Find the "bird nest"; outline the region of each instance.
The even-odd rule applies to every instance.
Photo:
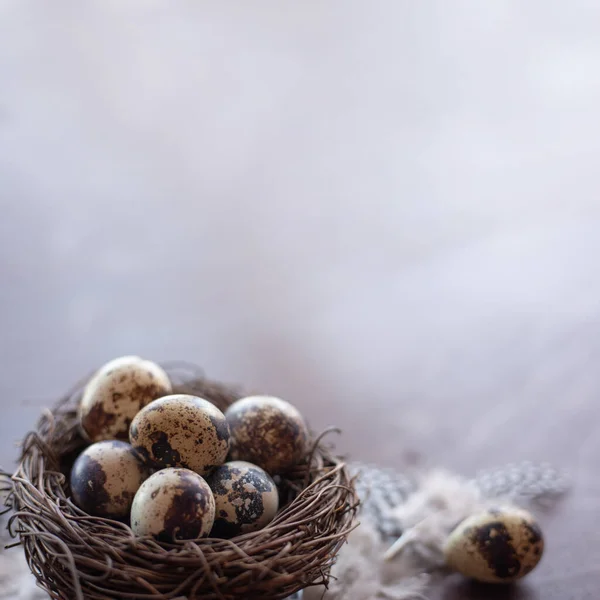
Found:
[[[210,538],[169,543],[136,537],[127,523],[91,516],[75,506],[71,499],[68,476],[73,461],[86,445],[78,427],[77,410],[85,380],[42,416],[36,431],[28,434],[24,440],[21,460],[15,473],[3,477],[9,486],[7,508],[13,512],[8,529],[23,547],[29,566],[40,584],[54,599],[67,600],[135,599],[142,600],[265,598],[280,599],[310,585],[327,584],[330,567],[352,528],[357,506],[353,483],[342,461],[334,456],[322,441],[322,435],[315,438],[308,453],[295,469],[277,480],[282,505],[274,520],[264,529],[227,540]],[[207,398],[222,410],[243,395],[237,389],[205,379],[197,368],[167,363],[165,367],[173,383],[175,393],[188,393]]]

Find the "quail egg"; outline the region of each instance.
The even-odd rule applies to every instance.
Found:
[[[86,449],[78,456],[71,470],[70,483],[73,499],[76,505],[91,515],[109,518],[120,519],[128,516],[133,499],[140,486],[149,474],[148,470],[139,460],[128,443],[114,440],[97,442]]]
[[[492,509],[472,516],[464,520],[451,534],[445,545],[444,552],[448,566],[468,577],[482,582],[493,583],[509,583],[521,578],[530,572],[538,563],[541,558],[544,547],[542,532],[532,515],[523,509],[511,508]]]
[[[223,413],[211,403],[199,397],[181,394],[175,394],[154,401],[140,411],[133,420],[130,429],[130,442],[145,462],[159,468],[170,467],[184,467],[204,475],[225,462],[229,448],[229,428]]]
[[[277,487],[271,477],[262,469],[250,463],[242,461],[231,461],[217,468],[207,479],[215,500],[215,520],[211,537],[229,538],[241,534],[258,530],[270,523],[277,513],[279,500]]]
[[[85,388],[79,409],[79,417],[82,428],[92,442],[108,439],[120,439],[127,440],[130,422],[140,409],[155,399],[171,393],[172,389],[171,383],[166,373],[159,365],[135,356],[126,356],[113,360],[106,364],[94,375]]]
[[[259,466],[272,475],[283,473],[299,462],[306,453],[308,440],[308,430],[302,415],[293,405],[279,398],[268,396],[251,396],[236,401],[227,410],[225,414],[231,431],[231,459],[247,461]]]
[[[168,542],[206,537],[210,532],[214,522],[215,506],[213,495],[206,481],[198,474],[190,470],[182,468],[168,468],[152,474],[142,485],[135,496],[131,511],[131,527],[134,533],[139,536],[152,535],[161,541]]]

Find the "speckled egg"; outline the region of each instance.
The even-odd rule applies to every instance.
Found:
[[[139,412],[131,424],[129,441],[145,462],[159,468],[172,467],[183,467],[204,475],[225,462],[229,448],[229,428],[223,413],[211,403],[199,397],[181,394],[177,394],[164,397],[151,403]]]
[[[279,499],[277,487],[271,477],[260,467],[244,461],[231,461],[217,468],[207,479],[215,500],[215,521],[210,537],[228,538],[260,529],[270,523],[275,516],[279,506]]]
[[[268,396],[254,396],[241,399],[232,404],[225,413],[231,434],[231,459],[247,461],[259,466],[272,475],[282,473],[288,470],[300,461],[306,453],[308,440],[308,430],[302,415],[293,405],[279,398]]]
[[[120,439],[127,440],[130,423],[140,409],[157,398],[171,393],[172,389],[171,383],[166,373],[159,365],[135,356],[126,356],[113,360],[106,364],[94,375],[85,388],[79,409],[79,415],[82,428],[92,442],[108,439]]]
[[[487,583],[510,583],[528,574],[540,561],[545,546],[540,528],[531,514],[524,510],[511,508],[491,509],[466,519],[451,533],[444,549],[447,565],[468,577]]]
[[[168,542],[206,537],[213,527],[215,512],[215,504],[212,492],[204,479],[193,471],[182,468],[168,468],[152,474],[142,485],[135,496],[131,511],[131,527],[134,533],[139,536],[152,535],[161,541]]]
[[[137,457],[129,443],[114,441],[102,441],[91,445],[79,455],[72,468],[70,476],[70,483],[73,500],[77,506],[91,515],[109,518],[120,519],[128,516],[134,496],[143,482],[149,475],[149,471]]]

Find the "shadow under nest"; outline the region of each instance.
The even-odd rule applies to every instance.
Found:
[[[68,476],[72,463],[87,443],[80,434],[76,410],[85,384],[85,380],[42,416],[36,431],[28,434],[24,440],[21,460],[14,474],[2,474],[8,490],[6,505],[10,512],[9,531],[24,548],[27,561],[39,584],[53,598],[63,600],[104,600],[111,598],[150,600],[171,600],[179,597],[227,600],[238,598],[259,598],[282,599],[307,586],[326,584],[337,553],[352,529],[358,504],[353,482],[344,464],[322,442],[322,435],[315,438],[304,460],[288,474],[277,479],[281,502],[281,507],[274,520],[262,530],[226,540],[205,538],[200,540],[165,543],[149,538],[136,538],[127,523],[90,516],[75,506],[69,497]],[[172,380],[173,392],[198,395],[212,402],[222,410],[244,395],[239,389],[207,380],[196,366],[183,363],[168,363],[163,365]]]

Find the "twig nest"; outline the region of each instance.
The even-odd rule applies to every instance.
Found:
[[[276,515],[279,505],[279,499],[277,487],[272,478],[260,467],[244,461],[231,461],[219,467],[208,477],[207,481],[213,493],[215,501],[215,520],[211,537],[231,538],[237,535],[258,530],[267,525]]]
[[[284,473],[298,463],[305,454],[307,449],[308,431],[306,424],[300,412],[288,402],[272,396],[251,396],[239,400],[231,405],[225,413],[231,434],[231,446],[230,457],[234,460],[248,461],[259,466],[272,475]]]
[[[132,422],[130,430],[130,442],[145,462],[157,468],[174,467],[183,467],[204,475],[223,463],[226,459],[229,448],[229,428],[224,415],[215,405],[204,399],[192,395],[174,394],[156,400],[141,410]]]
[[[142,485],[135,496],[131,511],[131,527],[134,533],[139,536],[151,535],[164,542],[172,542],[176,540],[196,539],[207,536],[212,529],[215,513],[215,502],[209,486],[201,476],[191,470],[180,468],[168,468],[152,474]]]
[[[0,487],[10,488],[6,504],[15,508],[13,532],[20,537],[28,562],[40,585],[50,596],[81,600],[89,598],[245,598],[284,598],[309,585],[327,584],[331,566],[353,526],[357,505],[353,482],[343,462],[316,440],[295,468],[281,477],[280,490],[283,507],[274,521],[262,529],[227,540],[202,539],[182,540],[207,535],[214,522],[214,499],[207,484],[199,474],[179,468],[168,468],[151,476],[140,486],[132,506],[131,529],[120,522],[84,516],[72,500],[71,490],[59,472],[69,464],[75,451],[80,452],[89,439],[83,439],[78,410],[83,390],[79,386],[59,400],[54,408],[40,419],[36,431],[29,433],[23,441],[22,457],[14,477],[0,472]],[[241,396],[238,388],[206,379],[196,366],[173,362],[165,367],[176,391],[207,399],[223,411]]]
[[[523,577],[533,570],[540,560],[544,549],[544,542],[540,528],[532,515],[523,509],[511,508],[491,509],[467,518],[451,533],[444,547],[444,554],[448,566],[468,577],[487,583],[510,583]]]
[[[101,441],[90,446],[79,455],[71,469],[70,482],[73,499],[77,506],[91,515],[108,518],[120,519],[128,517],[134,497],[142,483],[149,475],[147,468],[139,461],[130,445],[121,441]]]
[[[172,389],[171,383],[165,371],[156,363],[142,359],[136,356],[125,356],[108,362],[96,372],[85,388],[79,408],[79,415],[81,427],[92,442],[110,439],[118,439],[127,440],[130,423],[139,410],[157,398],[171,393]]]

